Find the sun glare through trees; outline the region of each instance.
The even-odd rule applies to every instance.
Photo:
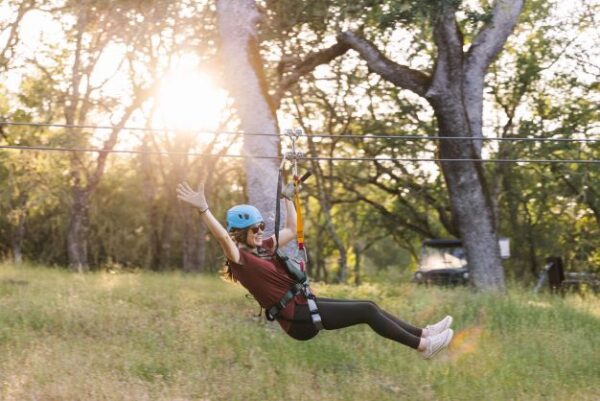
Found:
[[[218,130],[222,121],[223,109],[226,103],[226,95],[225,91],[217,87],[212,81],[210,76],[190,66],[182,66],[170,71],[162,81],[158,92],[155,119],[156,126],[177,130],[212,131]]]

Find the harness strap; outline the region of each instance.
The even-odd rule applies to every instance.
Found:
[[[307,275],[305,271],[295,266],[288,256],[286,256],[281,250],[275,250],[274,256],[283,264],[286,269],[287,273],[298,283],[303,284],[307,284],[308,280]]]
[[[311,292],[307,284],[296,283],[288,290],[277,304],[268,309],[265,309],[265,316],[269,321],[273,321],[276,319],[287,321],[294,323],[312,323],[318,331],[325,329],[324,328],[320,314],[319,314],[315,296]],[[296,320],[298,319],[289,319],[282,317],[278,317],[281,311],[285,309],[289,302],[293,300],[295,296],[300,293],[302,293],[306,297],[311,319]]]
[[[275,305],[269,308],[265,309],[265,315],[268,320],[272,321],[277,318],[281,311],[285,309],[289,302],[293,300],[295,296],[301,293],[307,300],[310,313],[310,320],[317,330],[324,329],[316,302],[316,298],[310,289],[308,278],[305,272],[296,267],[293,262],[285,255],[281,251],[277,250],[274,255],[279,262],[284,264],[289,275],[296,281]],[[287,319],[283,317],[279,319],[299,323],[301,322],[294,319]]]
[[[278,303],[267,309],[265,309],[265,315],[268,321],[272,321],[276,318],[292,299],[299,293],[303,291],[303,285],[299,283],[295,283],[283,296]]]
[[[284,156],[279,167],[276,199],[275,232],[275,237],[276,243],[274,252],[274,256],[285,266],[288,273],[296,281],[275,305],[265,309],[265,315],[268,321],[272,321],[276,319],[281,312],[294,297],[300,293],[306,298],[311,317],[306,323],[312,322],[312,323],[318,331],[324,328],[318,310],[315,297],[310,290],[308,283],[308,278],[304,270],[304,263],[299,270],[288,257],[279,251],[279,235],[281,208],[281,197],[283,177],[283,169],[287,158]],[[304,252],[306,257],[306,251],[304,245],[304,226],[299,193],[299,185],[312,175],[310,171],[306,173],[300,178],[298,177],[297,160],[297,155],[295,149],[295,138],[291,135],[292,140],[293,162],[293,175],[295,191],[294,198],[294,204],[297,216],[297,239],[298,249]],[[287,319],[282,317],[278,319],[300,323],[300,321]]]
[[[298,177],[294,176],[294,182],[295,192],[294,201],[297,217],[296,227],[297,235],[297,243],[299,251],[304,249],[304,228],[302,210],[300,201],[299,190],[300,181]]]
[[[316,297],[311,292],[307,284],[304,288],[305,294],[304,294],[307,299],[307,303],[310,311],[311,319],[316,329],[320,331],[324,328],[321,317],[319,313],[318,308],[316,302]]]
[[[284,156],[280,165],[278,175],[278,179],[276,195],[276,202],[275,221],[274,225],[276,245],[275,246],[275,252],[279,247],[279,233],[281,216],[281,198],[283,175],[283,170],[284,164],[286,160],[285,156]]]

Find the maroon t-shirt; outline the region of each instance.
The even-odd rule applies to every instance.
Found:
[[[296,281],[289,276],[285,267],[274,257],[267,259],[262,258],[245,249],[240,249],[240,259],[239,263],[229,262],[233,278],[241,283],[253,296],[262,307],[268,309],[280,301],[283,296]],[[307,304],[305,297],[301,294],[297,294],[294,299],[287,304],[286,308],[282,310],[279,316],[288,319],[293,319],[296,304]],[[262,248],[272,250],[274,243],[273,236],[263,241]],[[287,332],[290,328],[291,322],[283,320],[277,319],[282,328]]]

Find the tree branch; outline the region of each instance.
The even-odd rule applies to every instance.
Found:
[[[426,95],[428,98],[447,97],[449,91],[455,90],[459,90],[463,75],[463,37],[456,20],[456,8],[447,6],[440,14],[434,22],[433,37],[437,49],[437,53],[432,81]],[[449,82],[455,85],[448,85]]]
[[[115,146],[120,132],[121,132],[133,112],[137,110],[148,98],[153,92],[157,85],[157,81],[152,85],[145,89],[139,89],[135,91],[136,93],[132,102],[125,110],[119,121],[112,129],[109,138],[104,142],[103,151],[98,154],[98,156],[96,168],[92,176],[90,177],[87,188],[89,191],[93,191],[100,181],[104,172],[107,157],[109,153]]]
[[[344,54],[349,50],[349,46],[347,44],[339,42],[326,49],[311,53],[302,61],[296,63],[290,73],[284,76],[286,69],[288,63],[282,59],[278,66],[278,70],[280,70],[280,79],[279,86],[276,92],[273,96],[273,101],[278,109],[282,98],[285,92],[298,82],[301,77],[311,72],[320,65],[327,64],[334,59]]]
[[[426,74],[420,71],[412,69],[407,66],[398,64],[389,59],[375,47],[375,45],[363,37],[353,32],[343,32],[338,35],[338,42],[347,44],[351,48],[359,53],[363,59],[367,62],[369,69],[376,73],[386,80],[399,87],[410,90],[420,96],[424,96],[431,82],[431,78]]]
[[[514,29],[523,6],[523,0],[497,0],[493,8],[491,20],[483,26],[474,39],[468,51],[466,66],[467,73],[472,72],[483,75],[489,66],[503,47],[508,37]]]
[[[381,213],[391,225],[396,224],[407,229],[412,231],[425,237],[435,237],[434,233],[430,231],[427,227],[423,227],[409,222],[390,212],[382,205],[360,194],[360,199],[373,207]]]
[[[27,13],[33,9],[35,5],[35,1],[27,1],[20,4],[14,20],[5,27],[3,26],[1,30],[2,32],[10,26],[10,31],[6,40],[3,48],[0,52],[0,68],[5,69],[8,67],[9,59],[13,56],[15,47],[19,40],[19,26]]]
[[[391,212],[383,205],[367,197],[346,183],[343,183],[344,188],[355,195],[357,200],[364,202],[370,205],[380,213],[391,226],[400,226],[426,237],[434,237],[434,235],[427,226],[422,226],[414,224],[402,218],[397,214]]]
[[[467,107],[471,134],[475,137],[482,137],[483,89],[485,76],[489,66],[503,47],[509,35],[515,26],[523,4],[523,0],[497,0],[492,11],[492,19],[484,25],[474,39],[465,57],[464,72],[465,79],[464,88],[464,101]],[[476,151],[480,155],[482,142],[478,142],[475,146]]]

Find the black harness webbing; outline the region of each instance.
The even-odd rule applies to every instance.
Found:
[[[316,298],[310,290],[308,277],[305,271],[296,266],[296,262],[279,250],[279,232],[281,208],[281,196],[283,176],[283,168],[285,161],[285,156],[280,166],[278,177],[276,205],[275,228],[275,234],[276,244],[273,257],[285,266],[286,270],[291,277],[296,281],[276,304],[264,310],[267,320],[272,321],[276,319],[281,312],[296,295],[300,293],[306,298],[311,317],[310,322],[319,330],[323,329],[323,326],[316,302]],[[279,319],[298,323],[307,323],[308,321],[302,320],[288,319],[279,316]],[[294,177],[298,184],[308,178],[311,174],[308,172],[301,178]]]
[[[278,174],[278,178],[276,196],[276,206],[275,221],[274,225],[275,232],[276,246],[275,251],[277,251],[279,246],[279,229],[281,220],[280,216],[281,212],[281,200],[283,176],[283,168],[285,161],[285,157],[284,157],[280,166]]]

